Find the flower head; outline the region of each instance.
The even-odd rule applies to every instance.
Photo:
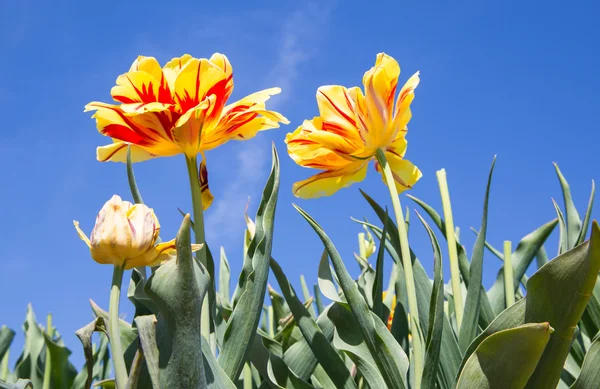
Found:
[[[124,265],[126,270],[139,266],[155,266],[175,255],[176,251],[175,240],[163,243],[157,244],[160,229],[160,225],[152,209],[142,204],[133,204],[123,200],[115,194],[102,208],[98,214],[94,228],[89,239],[79,227],[79,223],[74,221],[75,227],[80,238],[88,245],[93,259],[97,262],[103,264],[112,264],[120,267]],[[193,250],[196,251],[202,246],[193,244]]]
[[[397,300],[395,295],[394,295],[392,300],[390,312],[388,319],[386,324],[389,331],[390,330],[391,332],[394,317],[395,309],[397,304]],[[385,300],[387,293],[385,290],[382,295],[382,299]]]
[[[414,97],[414,90],[419,82],[418,72],[412,76],[401,89],[394,107],[394,103],[400,71],[397,61],[381,52],[377,57],[375,66],[365,73],[363,78],[364,92],[358,87],[348,88],[336,85],[320,87],[317,92],[317,101],[320,115],[305,122],[286,137],[288,152],[293,160],[301,166],[323,170],[324,171],[306,180],[295,183],[293,189],[295,195],[304,198],[312,198],[331,195],[339,190],[365,178],[368,165],[379,149],[383,151],[392,170],[398,192],[411,188],[421,176],[419,169],[404,158],[407,146],[406,136],[408,123],[411,117],[410,105]],[[381,172],[381,167],[376,163],[376,169]]]

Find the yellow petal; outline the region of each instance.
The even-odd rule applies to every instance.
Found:
[[[138,56],[136,60],[132,64],[129,71],[132,72],[138,71],[142,71],[147,73],[156,79],[160,81],[162,77],[162,70],[160,65],[154,57]]]
[[[171,91],[174,91],[175,87],[175,83],[177,76],[184,65],[188,62],[194,58],[188,54],[184,54],[183,56],[174,58],[165,64],[162,70],[164,76],[166,80],[168,86]]]
[[[233,80],[233,72],[232,67],[227,57],[224,54],[216,53],[211,56],[209,61],[214,64],[222,70],[225,74],[226,84],[225,91],[224,100],[227,100],[231,94],[233,90],[234,85]]]
[[[258,92],[254,93],[224,108],[220,120],[213,126],[206,125],[207,130],[202,135],[202,149],[209,150],[221,145],[230,140],[244,140],[252,138],[260,131],[266,130],[279,127],[279,123],[289,124],[289,120],[277,112],[265,109],[265,101],[269,99],[271,95],[279,94],[280,88],[271,88]]]
[[[409,161],[402,158],[396,154],[391,152],[386,152],[385,155],[393,174],[398,194],[413,187],[416,182],[422,177],[421,171]],[[381,169],[381,167],[377,162],[376,167],[377,171],[382,172],[382,177],[385,183],[385,178]]]
[[[135,204],[128,210],[126,215],[130,225],[132,238],[130,246],[127,249],[128,253],[127,257],[135,256],[142,252],[147,250],[154,245],[156,235],[158,237],[159,229],[155,223],[156,219],[153,210],[142,204]]]
[[[208,96],[215,95],[217,101],[225,99],[225,93],[227,77],[225,72],[217,66],[206,59],[199,59],[193,58],[186,63],[181,69],[177,75],[174,86],[175,101],[180,112],[184,113],[197,106]]]
[[[173,140],[188,157],[194,157],[200,152],[201,144],[201,140],[204,136],[203,132],[205,124],[205,119],[212,106],[215,104],[215,96],[213,95],[208,97],[195,107],[189,110],[183,115],[179,119],[175,124],[175,127],[172,132]]]
[[[293,186],[293,192],[295,196],[302,198],[316,198],[324,196],[330,196],[335,193],[340,189],[351,185],[356,182],[363,181],[367,173],[368,161],[365,161],[341,171],[326,171],[318,174],[304,181],[296,182]]]
[[[359,135],[354,103],[346,87],[333,85],[335,86],[323,86],[318,89],[317,94],[317,103],[319,108],[320,116],[323,121],[322,130],[336,134],[352,142],[357,145],[364,144]]]
[[[316,117],[311,120],[306,120],[292,133],[287,134],[285,142],[286,142],[289,155],[295,162],[301,166],[325,170],[338,170],[356,161],[346,158],[326,147],[320,143],[310,138],[310,134],[314,132],[322,130],[322,121],[320,117]]]
[[[129,72],[119,76],[117,79],[116,84],[118,84],[111,89],[111,95],[115,101],[127,104],[136,103],[146,103],[157,102],[159,101],[158,97],[161,79],[156,79],[150,74],[143,71],[135,71],[133,72]]]
[[[380,147],[384,146],[383,142],[391,137],[388,133],[388,127],[391,125],[394,100],[400,69],[396,60],[383,53],[378,54],[375,66],[365,73],[363,80],[365,91],[365,102],[367,117],[367,125],[375,141],[375,146]]]
[[[420,82],[419,73],[418,71],[408,80],[401,90],[396,105],[394,120],[394,129],[397,131],[401,131],[405,129],[412,116],[410,105],[414,98],[414,91]]]
[[[89,249],[91,246],[89,239],[84,232],[80,229],[79,224],[79,222],[74,220],[73,222],[74,226],[76,229],[77,233],[81,240],[85,242]]]
[[[97,111],[92,117],[96,119],[97,128],[102,134],[121,141],[131,143],[142,147],[149,153],[159,156],[171,156],[182,152],[175,143],[171,134],[171,129],[173,118],[168,110],[157,112],[149,112],[142,114],[130,115],[123,111],[120,106],[111,105],[97,102],[92,102],[86,106],[86,111],[93,110]]]
[[[97,147],[97,160],[101,162],[106,162],[106,161],[126,163],[128,143],[112,139],[115,143],[104,146]],[[145,161],[159,156],[150,153],[137,145],[131,145],[131,155],[132,163]]]

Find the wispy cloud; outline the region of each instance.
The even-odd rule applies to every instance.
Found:
[[[276,85],[286,92],[278,97],[269,104],[269,109],[280,110],[286,103],[286,97],[291,95],[300,73],[302,64],[312,59],[317,54],[319,40],[322,36],[325,25],[333,6],[333,2],[324,4],[311,2],[291,13],[282,23],[277,61],[272,69],[268,74],[269,85]],[[270,161],[270,155],[266,142],[262,137],[258,136],[253,142],[253,147],[245,147],[237,154],[238,164],[237,171],[233,174],[229,173],[231,180],[224,189],[221,196],[216,199],[207,218],[208,238],[225,245],[230,238],[241,240],[241,232],[244,227],[243,212],[248,200],[248,195],[260,193],[263,182],[264,174]],[[312,23],[305,23],[308,19]]]

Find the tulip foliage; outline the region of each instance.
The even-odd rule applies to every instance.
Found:
[[[499,250],[486,241],[488,207],[494,168],[492,164],[484,194],[481,226],[475,232],[477,240],[469,256],[453,223],[445,171],[438,172],[443,208],[441,212],[409,194],[418,222],[400,204],[398,192],[410,189],[422,175],[416,167],[403,159],[406,148],[405,136],[417,74],[404,87],[393,110],[399,68],[392,58],[379,54],[376,65],[364,75],[365,95],[358,88],[326,87],[318,92],[321,117],[306,122],[287,138],[289,154],[302,166],[319,168],[325,171],[293,187],[301,198],[328,195],[363,178],[366,166],[373,159],[391,195],[393,213],[360,190],[375,219],[354,219],[360,229],[356,259],[361,273],[352,275],[335,244],[317,221],[327,215],[312,215],[294,206],[316,235],[303,238],[321,240],[324,252],[315,261],[319,282],[310,289],[303,276],[297,283],[286,276],[286,257],[274,258],[275,217],[280,186],[280,159],[273,145],[272,166],[255,219],[246,215],[243,264],[235,286],[225,250],[215,251],[205,239],[203,213],[210,205],[203,154],[199,167],[196,154],[231,139],[250,137],[287,119],[263,107],[268,94],[254,95],[246,105],[223,106],[233,87],[231,65],[222,54],[208,60],[185,57],[169,62],[162,70],[155,60],[139,57],[130,71],[119,78],[112,95],[121,105],[92,104],[100,132],[113,138],[114,144],[99,149],[98,159],[108,161],[110,152],[125,162],[134,205],[115,196],[101,209],[89,239],[75,222],[78,234],[97,263],[114,267],[108,310],[90,301],[94,319],[75,333],[84,349],[85,363],[78,368],[69,361],[70,352],[49,317],[45,324],[38,323],[30,304],[23,327],[26,343],[13,368],[8,365],[15,331],[0,327],[0,388],[87,389],[91,386],[122,389],[256,388],[431,389],[522,389],[551,388],[593,389],[600,387],[600,226],[591,220],[594,187],[582,219],[573,202],[569,184],[555,164],[565,204],[554,204],[557,217],[523,237],[513,250],[509,241]],[[185,153],[193,201],[191,215],[183,213],[176,239],[161,244],[159,218],[144,203],[133,173],[133,161]],[[417,259],[408,239],[408,229],[424,228],[431,242],[431,255]],[[492,287],[486,290],[482,282],[485,253],[503,264]],[[127,295],[136,312],[126,320],[118,314],[123,275],[129,275]],[[546,249],[553,230],[559,229],[557,256],[549,261]],[[189,83],[199,82],[201,71],[209,82],[191,98]],[[206,143],[200,142],[204,122],[210,123]],[[342,153],[335,146],[344,136],[350,140]],[[385,124],[384,137],[372,132],[376,124]],[[199,131],[195,138],[172,135]],[[277,289],[267,284],[270,274],[278,283]],[[340,110],[335,96],[343,99],[346,106]],[[442,257],[447,245],[448,260]],[[433,266],[432,275],[424,269]]]

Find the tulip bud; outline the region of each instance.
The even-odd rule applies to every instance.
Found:
[[[80,238],[88,245],[93,259],[97,262],[103,264],[111,264],[128,269],[140,266],[155,266],[177,254],[174,240],[156,245],[160,230],[160,225],[152,209],[143,204],[134,204],[123,200],[115,194],[103,207],[97,216],[96,223],[89,239],[81,230],[76,220],[74,224]],[[197,251],[200,246],[194,245],[193,250]]]

